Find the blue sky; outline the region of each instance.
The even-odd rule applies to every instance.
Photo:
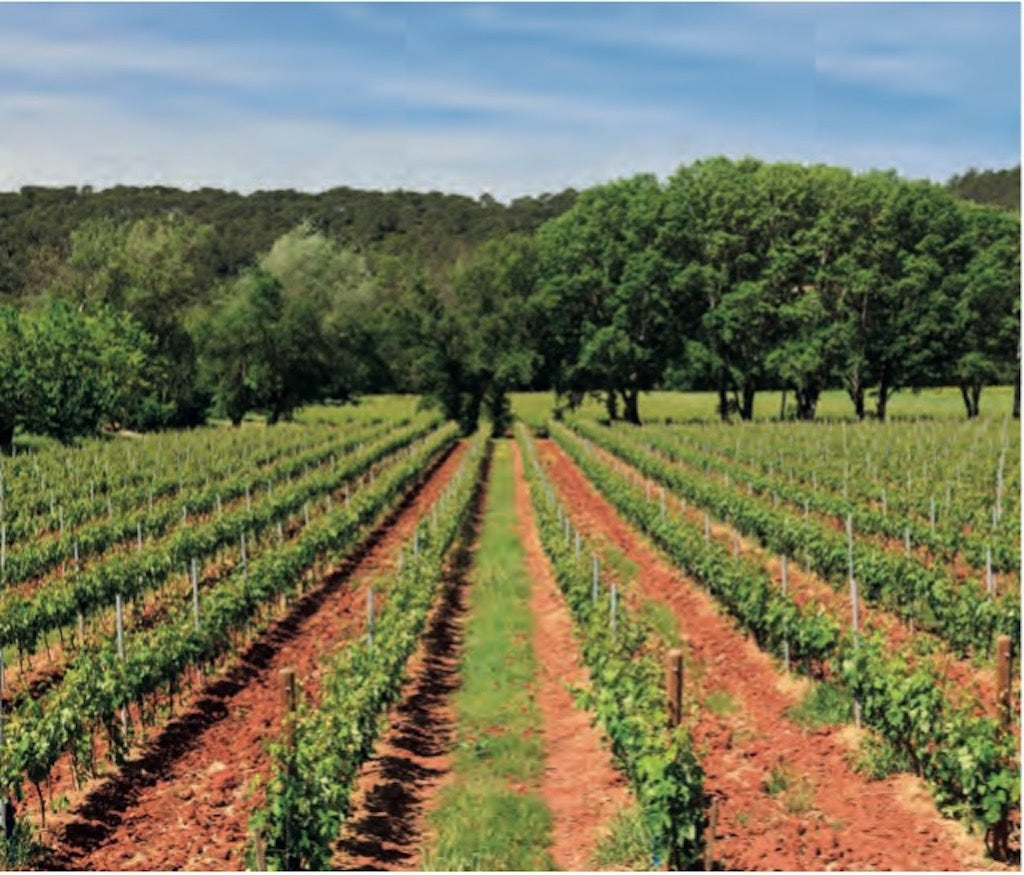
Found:
[[[942,179],[968,168],[1016,165],[1020,154],[1020,9],[1016,3],[802,4],[150,4],[0,4],[0,190],[28,184],[157,184],[226,187],[242,191],[287,187],[316,191],[335,186],[452,191],[505,198],[591,184],[645,170],[665,176],[680,164],[713,154],[896,169],[906,176]]]

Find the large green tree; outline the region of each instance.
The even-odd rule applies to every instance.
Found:
[[[105,424],[120,424],[135,419],[151,400],[153,390],[147,365],[152,353],[153,341],[132,317],[101,305],[82,309],[63,299],[55,299],[45,307],[22,318],[23,357],[20,365],[18,424],[30,432],[51,436],[64,442],[95,433]]]
[[[186,323],[190,310],[203,302],[214,279],[212,249],[214,244],[212,228],[181,216],[171,215],[120,222],[108,219],[87,222],[71,233],[71,249],[66,269],[55,291],[83,302],[98,302],[128,313],[154,338],[153,365],[159,404],[146,409],[147,419],[133,424],[145,427],[195,424],[205,417],[206,398],[196,393],[197,375],[196,349]]]
[[[976,417],[980,411],[980,397],[984,386],[1001,380],[1016,379],[1018,384],[1020,315],[1020,223],[1017,217],[994,208],[969,206],[964,209],[963,270],[947,278],[952,314],[947,324],[944,355],[950,366],[951,376],[961,390],[968,418]]]
[[[622,399],[624,419],[639,424],[639,394],[656,386],[677,348],[676,326],[679,322],[682,297],[677,291],[678,279],[657,241],[664,220],[665,198],[659,184],[653,175],[643,174],[584,191],[570,211],[544,225],[538,232],[543,274],[537,299],[545,332],[539,337],[551,364],[556,392],[575,400],[587,391],[603,391],[610,415],[615,416],[617,398]]]

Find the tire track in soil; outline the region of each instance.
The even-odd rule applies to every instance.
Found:
[[[539,794],[553,815],[553,845],[549,852],[557,868],[568,871],[592,870],[595,866],[594,854],[600,841],[607,835],[613,814],[631,804],[632,797],[625,779],[613,766],[611,755],[587,712],[575,705],[568,686],[589,687],[589,673],[584,665],[574,636],[572,619],[540,541],[518,443],[513,443],[513,464],[516,481],[516,512],[528,570],[533,581],[531,608],[535,617],[533,647],[539,663],[537,703],[542,713],[545,765]]]
[[[847,762],[848,749],[839,726],[805,731],[787,718],[784,711],[797,701],[766,655],[742,634],[709,595],[681,573],[671,568],[616,512],[561,449],[550,439],[538,441],[540,456],[561,497],[585,533],[605,537],[637,565],[637,584],[647,598],[669,605],[681,623],[695,674],[703,674],[703,693],[720,689],[737,707],[732,711],[702,707],[693,731],[695,744],[706,772],[706,789],[719,800],[718,826],[714,838],[714,856],[719,866],[750,870],[805,870],[842,869],[951,870],[1001,868],[984,859],[980,841],[967,837],[961,826],[941,818],[920,782],[905,775],[872,782],[853,772]],[[785,769],[795,793],[769,794],[765,785],[774,770]]]
[[[473,510],[446,576],[440,599],[433,609],[419,647],[408,664],[408,679],[399,703],[387,716],[387,729],[355,781],[350,814],[335,851],[331,866],[341,870],[372,871],[390,869],[409,871],[419,869],[425,815],[450,773],[450,752],[454,741],[455,715],[450,698],[460,685],[459,668],[472,558],[482,522],[483,502],[490,471],[489,454],[473,498]]]
[[[444,453],[355,553],[324,577],[318,587],[300,598],[238,657],[227,673],[203,688],[184,712],[167,724],[139,755],[87,795],[59,830],[47,867],[98,870],[243,869],[248,817],[262,799],[262,790],[251,791],[253,779],[267,776],[271,764],[265,745],[279,734],[283,708],[278,671],[286,666],[295,668],[307,696],[316,689],[322,657],[362,627],[366,583],[394,563],[399,546],[409,538],[424,508],[436,499],[458,468],[467,448],[461,441]]]

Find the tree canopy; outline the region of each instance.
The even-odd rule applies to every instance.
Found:
[[[417,391],[469,431],[483,413],[500,430],[508,424],[508,392],[518,388],[553,389],[559,404],[576,405],[587,393],[603,398],[609,417],[640,423],[640,393],[657,387],[714,389],[721,418],[751,418],[758,390],[792,390],[796,418],[812,419],[822,390],[843,387],[858,416],[884,419],[893,392],[938,384],[959,386],[968,418],[978,415],[984,385],[1020,379],[1020,219],[1013,211],[964,199],[986,188],[988,177],[971,171],[944,187],[883,172],[716,157],[681,166],[665,181],[644,173],[589,188],[500,204],[492,198],[336,189],[320,194],[260,192],[244,196],[208,189],[26,189],[0,198],[0,299],[17,306],[0,307],[0,446],[9,446],[16,427],[70,440],[108,425],[148,428],[199,423],[212,413],[237,422],[254,410],[276,422],[311,400],[347,400],[370,391]]]

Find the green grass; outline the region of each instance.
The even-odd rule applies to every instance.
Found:
[[[737,711],[739,707],[738,703],[729,694],[722,690],[714,690],[707,695],[703,704],[706,709],[712,713],[721,716],[727,716]]]
[[[853,704],[852,697],[848,690],[831,683],[815,683],[800,703],[787,710],[787,716],[800,725],[810,729],[844,724],[849,722],[853,715]]]
[[[435,837],[434,846],[424,849],[423,867],[430,870],[550,870],[551,814],[536,792],[544,765],[540,712],[535,700],[536,660],[531,646],[532,618],[529,606],[531,583],[517,529],[510,441],[497,441],[480,542],[474,558],[461,668],[461,687],[455,697],[456,745],[452,768],[453,780],[440,795],[439,803],[429,818]]]
[[[717,421],[717,394],[712,392],[653,391],[642,393],[640,400],[640,416],[643,421],[664,421],[667,417],[676,422],[697,421]],[[907,390],[897,392],[889,402],[888,416],[895,419],[918,418],[965,419],[965,410],[959,390],[952,386],[915,392]],[[551,416],[554,399],[552,392],[511,393],[513,413],[529,425],[541,425]],[[1007,386],[985,387],[981,399],[981,417],[999,419],[1010,413],[1012,405],[1012,386]],[[830,390],[822,394],[817,411],[818,419],[834,419],[855,420],[852,404],[844,390]],[[762,391],[755,398],[754,416],[756,420],[778,419],[782,392]],[[588,398],[576,414],[591,419],[605,418],[606,412],[603,404]],[[787,410],[793,410],[793,395],[787,394]],[[874,398],[868,398],[868,411],[874,411]]]
[[[599,868],[623,871],[641,871],[653,868],[651,855],[652,841],[650,833],[643,821],[640,807],[634,803],[626,808],[619,810],[611,821],[609,834],[600,842],[595,852],[595,863]]]

